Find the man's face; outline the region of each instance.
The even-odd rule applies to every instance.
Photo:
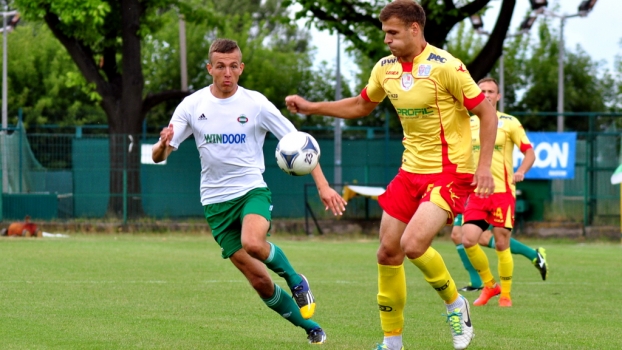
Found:
[[[418,24],[414,23],[408,26],[401,20],[396,17],[392,17],[382,23],[382,29],[385,33],[385,37],[384,41],[388,46],[393,55],[397,57],[405,57],[410,55],[415,49],[415,42],[416,34],[419,29]]]
[[[223,53],[213,52],[210,62],[207,65],[207,69],[209,73],[213,78],[213,82],[216,89],[212,93],[219,98],[224,98],[232,96],[237,89],[239,78],[243,71],[244,65],[241,61],[241,55],[239,50],[236,50],[230,53]]]
[[[489,101],[495,108],[496,110],[497,102],[500,100],[501,96],[498,90],[498,86],[493,82],[483,82],[479,84],[480,89],[481,89],[485,96]]]

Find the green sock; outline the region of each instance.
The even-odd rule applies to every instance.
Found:
[[[464,267],[467,271],[469,275],[472,287],[482,287],[483,285],[482,281],[479,275],[471,263],[464,249],[463,244],[459,244],[455,246],[460,257]]]
[[[278,275],[284,278],[290,288],[302,282],[302,278],[296,272],[281,249],[269,241],[271,248],[269,256],[264,262],[267,267]]]
[[[518,241],[513,238],[510,238],[510,250],[512,254],[518,255],[522,255],[529,259],[529,261],[533,261],[537,256],[537,252],[533,249],[526,245]],[[495,244],[494,237],[491,237],[488,246],[491,248],[495,248]]]
[[[494,236],[491,236],[490,241],[489,239],[488,246],[489,248],[493,248],[493,250],[496,246],[495,245],[495,241]]]
[[[276,312],[294,325],[300,327],[301,327],[307,331],[316,328],[320,327],[319,324],[311,320],[305,320],[302,316],[299,308],[290,295],[287,294],[282,288],[275,284],[275,291],[273,296],[267,299],[262,299],[267,306]]]

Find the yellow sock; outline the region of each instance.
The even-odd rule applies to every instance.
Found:
[[[441,256],[436,250],[430,247],[421,257],[409,260],[418,267],[422,272],[427,282],[436,290],[439,295],[446,303],[450,303],[454,301],[458,298],[457,288],[447,269]]]
[[[473,246],[468,248],[465,247],[465,251],[471,263],[480,276],[486,287],[491,287],[496,283],[489,267],[489,263],[486,255],[479,245],[477,244]]]
[[[498,258],[498,269],[501,287],[501,296],[509,297],[510,295],[512,285],[513,269],[514,265],[513,262],[513,258],[509,248],[502,251],[496,251]]]
[[[380,312],[381,325],[385,336],[401,335],[404,323],[404,315],[403,311],[406,303],[406,286],[405,273],[403,265],[397,266],[382,265],[378,264],[378,290],[377,300]]]

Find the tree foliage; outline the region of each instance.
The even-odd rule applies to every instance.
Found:
[[[47,124],[74,125],[106,123],[104,112],[95,104],[99,97],[89,87],[66,51],[46,26],[41,23],[31,22],[22,22],[8,37],[8,61],[7,65],[8,87],[9,124],[17,124],[17,109],[22,108],[24,117],[25,126]]]
[[[356,1],[358,0],[287,0],[288,3],[297,3],[303,8],[296,13],[296,18],[306,18],[309,25],[313,24],[319,28],[338,32],[344,35],[351,44],[353,49],[376,61],[390,53],[383,42],[384,35],[378,17],[381,10],[391,0]],[[457,24],[477,13],[483,13],[486,9],[491,0],[453,1],[421,0],[420,2],[427,15],[427,19],[424,34],[427,41],[438,47],[443,47],[451,30]],[[498,17],[494,28],[488,37],[482,51],[470,61],[466,62],[469,70],[476,80],[485,76],[490,70],[501,54],[503,42],[507,33],[517,0],[502,0]]]
[[[159,105],[159,114],[154,110],[154,123],[160,123],[168,118],[172,106],[189,93],[177,87],[178,75],[170,72],[179,72],[178,49],[175,45],[176,12],[184,15],[188,23],[193,23],[197,28],[191,27],[189,36],[197,45],[189,46],[189,58],[195,60],[191,65],[190,74],[196,74],[190,84],[195,88],[210,81],[204,70],[209,44],[215,37],[227,37],[238,41],[244,53],[245,61],[251,68],[243,76],[241,82],[249,88],[261,90],[274,101],[282,101],[285,95],[296,92],[311,63],[306,53],[308,36],[299,33],[287,18],[287,11],[281,6],[282,0],[238,0],[234,3],[202,0],[15,0],[14,4],[27,20],[45,22],[53,34],[65,48],[87,83],[100,98],[100,104],[106,115],[110,136],[110,192],[109,213],[119,217],[126,206],[130,216],[142,215],[140,179],[140,147],[127,147],[139,138],[143,121],[148,112]],[[123,203],[123,198],[131,198],[130,203]],[[123,194],[126,188],[129,196]]]

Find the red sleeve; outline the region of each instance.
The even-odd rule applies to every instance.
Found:
[[[467,96],[463,93],[464,106],[469,110],[471,110],[481,103],[485,98],[484,94],[482,93],[481,93],[477,96],[471,99],[467,98]]]
[[[533,148],[531,144],[527,144],[521,143],[520,147],[519,148],[521,152],[521,153],[525,153],[528,150]]]
[[[360,95],[363,99],[369,102],[372,102],[367,93],[367,86],[361,91]]]

